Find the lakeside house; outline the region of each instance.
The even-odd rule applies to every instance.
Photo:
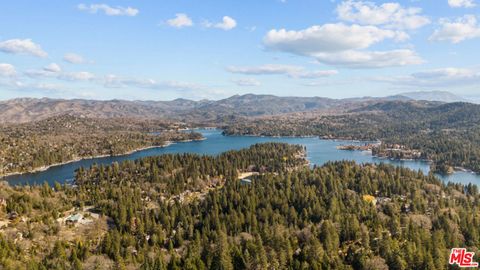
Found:
[[[66,218],[65,221],[66,224],[70,224],[72,225],[77,223],[81,220],[82,220],[83,217],[84,216],[78,213],[77,214],[73,214]]]

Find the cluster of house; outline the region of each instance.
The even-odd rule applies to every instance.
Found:
[[[395,144],[389,144],[384,146],[386,147],[382,149],[379,149],[378,147],[378,151],[375,151],[375,155],[382,157],[398,158],[403,159],[417,159],[421,158],[422,154],[422,152],[418,150],[414,149],[410,149],[407,147],[403,145]]]
[[[363,195],[363,197],[362,197],[364,201],[370,203],[374,206],[380,205],[384,205],[391,202],[393,200],[389,197],[376,197],[372,195]],[[402,204],[402,211],[406,213],[410,212],[410,204],[406,202]],[[402,201],[406,201],[406,196],[403,196],[403,195],[398,198]]]

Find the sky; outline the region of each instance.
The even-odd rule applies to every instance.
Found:
[[[384,96],[413,91],[448,91],[475,101],[480,101],[480,0],[407,0],[395,2],[381,1],[287,0],[221,0],[79,1],[15,0],[0,3],[0,100],[24,97],[145,100],[200,99],[221,99],[237,94],[270,94],[282,96],[318,96],[334,98],[369,96]]]

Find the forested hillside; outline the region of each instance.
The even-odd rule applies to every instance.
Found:
[[[232,123],[225,128],[225,134],[236,134],[278,136],[291,136],[314,135],[324,138],[334,138],[368,140],[380,140],[387,144],[399,144],[411,149],[416,149],[422,152],[422,158],[434,161],[434,171],[447,172],[451,166],[465,167],[480,173],[480,105],[465,103],[453,103],[443,104],[428,102],[383,102],[355,109],[343,114],[325,115],[293,115],[278,117],[267,117],[241,122]]]
[[[361,165],[350,162],[335,162],[311,169],[305,166],[303,147],[276,143],[254,145],[249,149],[228,152],[215,157],[186,154],[153,157],[102,167],[85,168],[77,172],[77,186],[33,187],[4,187],[1,194],[5,199],[4,215],[15,212],[16,216],[2,230],[0,245],[0,265],[5,269],[102,269],[447,269],[449,248],[464,247],[476,252],[480,239],[479,224],[480,197],[476,186],[446,185],[434,177],[406,169],[383,165]],[[76,208],[68,214],[83,214],[84,221],[68,225],[62,224],[66,209]],[[251,181],[237,179],[247,173]]]
[[[201,134],[193,132],[178,132],[186,125],[169,121],[120,118],[104,119],[80,117],[65,115],[30,123],[14,124],[0,126],[0,176],[10,173],[19,173],[31,171],[42,167],[78,159],[104,155],[106,156],[123,154],[140,148],[165,145],[170,141],[195,140],[202,138]]]

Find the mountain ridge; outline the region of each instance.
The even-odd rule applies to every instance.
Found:
[[[96,118],[124,117],[129,118],[169,119],[178,121],[195,122],[221,121],[226,118],[249,117],[285,114],[299,112],[326,111],[346,111],[384,101],[413,101],[414,99],[401,95],[382,97],[366,97],[339,99],[320,97],[304,97],[247,94],[243,95],[235,95],[221,100],[203,100],[197,101],[181,98],[169,101],[139,100],[132,101],[126,100],[55,99],[47,98],[18,98],[4,101],[0,101],[0,123],[18,123],[42,120],[54,116],[66,114]]]
[[[407,92],[399,94],[400,95],[416,100],[437,101],[448,103],[455,102],[468,102],[468,100],[460,96],[459,96],[447,91],[416,91],[414,92]]]

